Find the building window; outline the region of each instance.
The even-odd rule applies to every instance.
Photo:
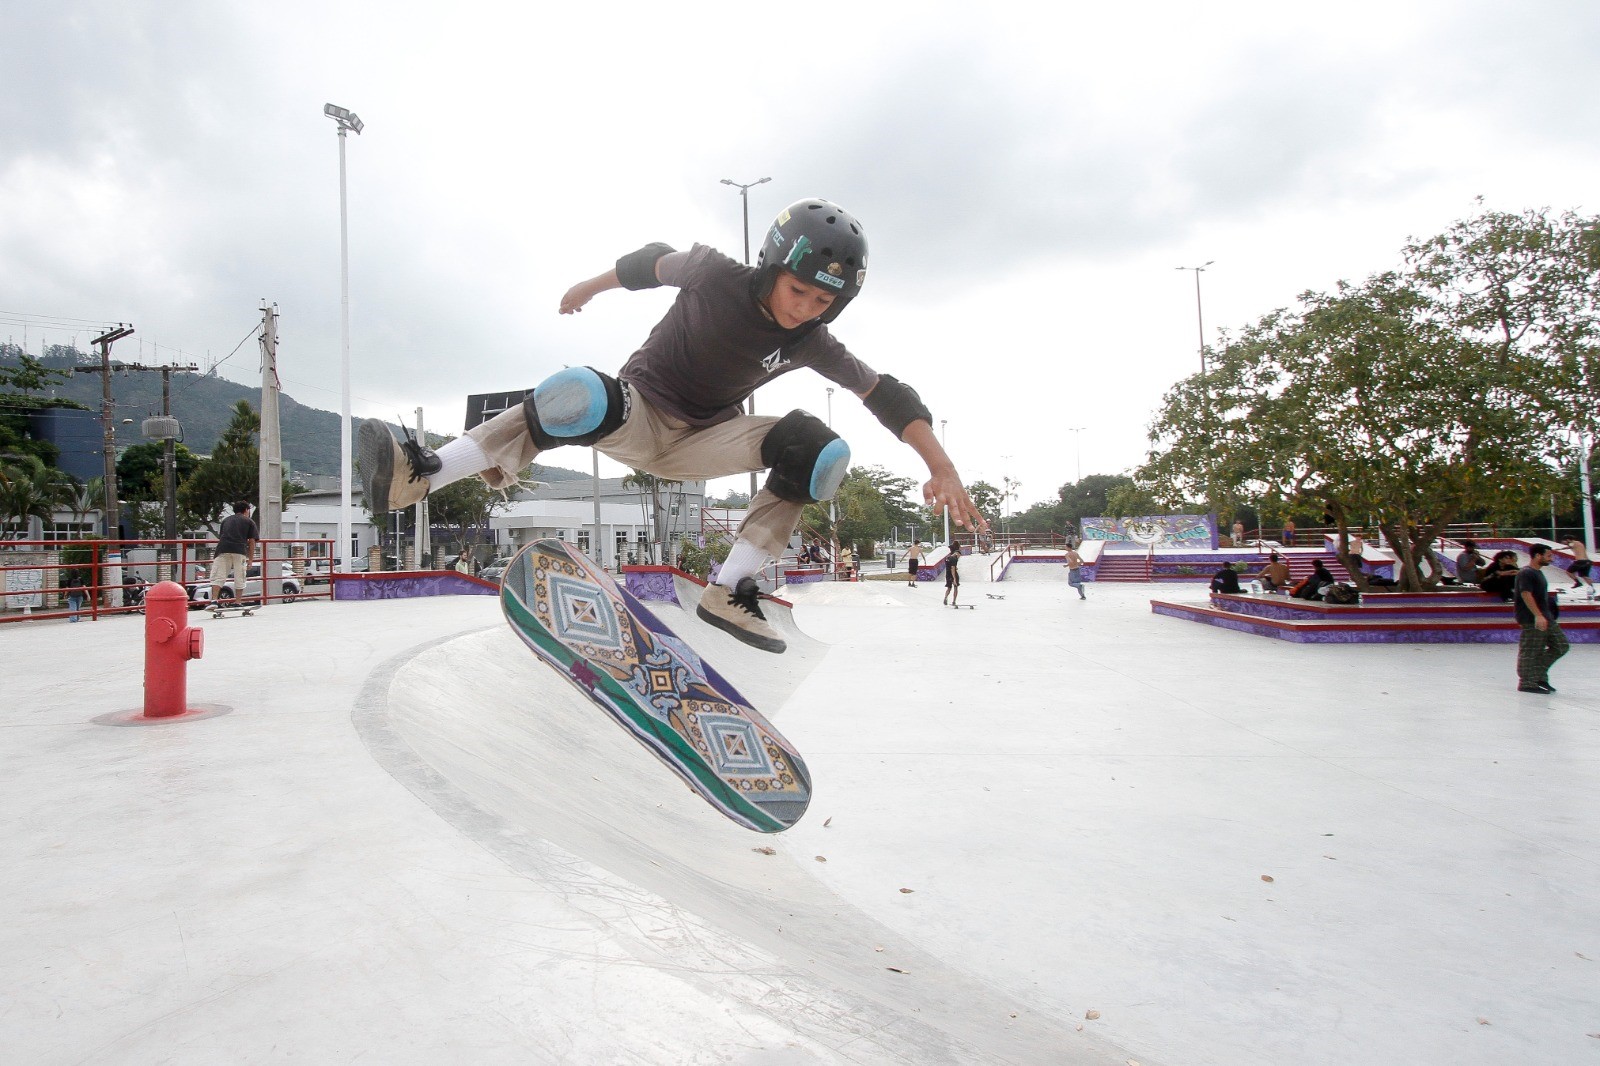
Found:
[[[583,554],[588,555],[590,551],[590,532],[586,529],[579,532],[577,540],[577,544],[580,550]]]
[[[44,527],[42,539],[48,541],[67,541],[92,536],[96,530],[96,524],[87,522],[78,523],[57,521]]]

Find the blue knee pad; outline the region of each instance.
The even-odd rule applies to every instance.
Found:
[[[626,419],[627,409],[626,395],[617,379],[587,367],[576,367],[562,370],[546,379],[523,401],[523,414],[534,442],[541,451],[564,445],[589,446],[616,431]]]
[[[851,454],[848,445],[821,420],[798,409],[787,414],[773,426],[762,443],[761,457],[770,472],[765,486],[780,498],[792,502],[808,503],[825,501],[833,497],[848,472]]]

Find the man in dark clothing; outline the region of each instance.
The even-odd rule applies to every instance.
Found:
[[[1517,664],[1519,691],[1549,695],[1555,691],[1548,683],[1548,668],[1569,650],[1569,643],[1558,624],[1559,608],[1556,598],[1549,593],[1547,581],[1541,571],[1551,560],[1551,547],[1540,544],[1529,549],[1530,565],[1519,571],[1515,580],[1514,610],[1521,629]]]
[[[1292,593],[1292,597],[1310,600],[1320,599],[1324,588],[1335,583],[1335,578],[1327,569],[1323,561],[1319,558],[1313,560],[1313,569],[1311,574],[1300,582]]]
[[[252,506],[246,500],[233,503],[233,514],[224,520],[220,526],[215,556],[210,572],[211,603],[219,602],[221,588],[231,577],[235,598],[243,591],[248,561],[253,554],[259,535],[258,527],[250,516]]]
[[[1210,584],[1210,590],[1213,592],[1233,594],[1241,594],[1241,589],[1237,572],[1230,563],[1224,563],[1212,578]]]

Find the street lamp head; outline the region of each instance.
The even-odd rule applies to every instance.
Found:
[[[335,120],[341,131],[348,130],[352,131],[359,135],[364,127],[362,120],[353,111],[329,103],[324,106],[324,114]]]

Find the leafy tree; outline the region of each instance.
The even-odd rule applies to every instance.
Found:
[[[15,389],[25,393],[43,390],[53,383],[70,379],[71,373],[48,367],[29,355],[18,346],[9,344],[0,344],[0,390]]]
[[[968,493],[976,508],[993,527],[998,528],[1000,522],[1002,499],[1000,490],[985,480],[979,480],[968,486]]]
[[[234,404],[233,416],[210,457],[205,458],[179,489],[179,505],[200,518],[202,525],[214,534],[234,501],[259,499],[259,454],[254,435],[259,431],[260,417],[246,399]]]
[[[1174,512],[1158,498],[1157,492],[1150,486],[1131,479],[1127,479],[1122,483],[1108,489],[1102,517],[1115,518],[1136,517]],[[1186,513],[1193,505],[1176,504],[1178,513]]]
[[[836,519],[834,532],[838,543],[857,545],[864,553],[874,550],[876,541],[888,536],[893,523],[875,474],[883,476],[881,468],[852,467],[843,480],[833,500]]]
[[[733,491],[729,491],[722,498],[708,502],[707,506],[722,508],[747,508],[751,499],[748,493]]]
[[[642,520],[649,521],[649,516],[645,514],[644,502],[645,492],[649,493],[652,505],[651,538],[649,544],[650,562],[660,562],[660,545],[666,540],[666,524],[668,515],[662,505],[661,490],[666,487],[678,485],[682,482],[662,478],[640,469],[632,469],[631,473],[622,479],[622,486],[639,489]]]
[[[10,458],[0,465],[0,524],[20,524],[23,528],[14,539],[28,539],[27,528],[31,519],[38,519],[43,524],[51,523],[56,508],[63,505],[73,484],[62,471],[46,465],[35,457],[23,455]]]
[[[133,502],[164,501],[164,447],[161,441],[147,441],[127,448],[117,460],[117,472],[119,495],[123,500]],[[203,462],[183,442],[174,442],[174,461],[178,484],[185,482]]]
[[[432,521],[448,526],[463,553],[467,547],[472,529],[485,529],[494,513],[506,505],[502,495],[477,477],[467,477],[451,483],[429,495],[429,513]]]
[[[1341,283],[1333,294],[1304,293],[1298,309],[1269,313],[1213,356],[1210,373],[1183,381],[1169,392],[1150,434],[1156,447],[1142,473],[1165,497],[1197,493],[1225,510],[1248,497],[1323,511],[1339,530],[1339,556],[1354,580],[1364,586],[1359,564],[1348,551],[1350,527],[1372,515],[1401,560],[1400,588],[1417,589],[1435,585],[1443,570],[1431,557],[1431,545],[1448,523],[1472,506],[1502,512],[1544,490],[1551,472],[1544,461],[1559,443],[1537,411],[1545,403],[1543,383],[1518,350],[1491,345],[1455,327],[1435,291],[1415,278],[1390,271],[1357,286]]]

